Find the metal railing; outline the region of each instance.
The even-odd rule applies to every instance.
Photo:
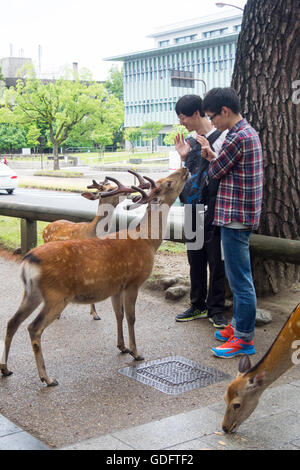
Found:
[[[63,208],[46,206],[41,206],[16,202],[0,202],[0,215],[18,218],[21,219],[21,251],[24,254],[37,245],[37,221],[43,221],[50,222],[61,219],[66,219],[75,222],[91,221],[95,216],[95,212],[89,210],[67,209]],[[300,265],[300,240],[292,240],[256,234],[251,234],[250,239],[250,245],[251,253],[260,257],[293,264]],[[170,218],[166,232],[167,234],[166,240],[174,241],[184,243],[184,233],[181,221]],[[131,215],[127,212],[123,215],[122,211],[114,213],[115,220],[112,224],[118,231],[118,227],[132,222],[136,215]]]

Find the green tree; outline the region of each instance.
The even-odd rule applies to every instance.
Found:
[[[123,67],[120,71],[115,65],[109,70],[109,76],[105,84],[106,89],[107,89],[109,94],[117,98],[122,104],[122,113],[124,116],[124,104],[123,102],[124,90]],[[124,138],[123,132],[124,130],[124,118],[118,130],[114,130],[112,145],[113,144],[119,146]]]
[[[59,169],[58,150],[71,133],[84,138],[103,126],[104,122],[115,129],[120,127],[123,117],[119,100],[113,96],[109,96],[108,92],[102,84],[82,82],[78,79],[74,80],[68,80],[62,78],[55,82],[44,84],[35,78],[30,78],[25,81],[18,81],[16,90],[10,89],[7,95],[6,106],[10,111],[10,119],[24,125],[31,125],[37,122],[48,131],[49,139],[53,148],[54,169]]]
[[[144,140],[149,141],[151,146],[151,152],[154,152],[154,142],[157,137],[158,137],[160,132],[164,125],[158,122],[154,121],[152,122],[147,122],[139,129],[141,129],[144,136]]]
[[[176,124],[172,126],[172,130],[165,136],[164,140],[164,144],[167,145],[171,146],[174,145],[174,141],[175,137],[178,133],[184,135],[182,136],[187,137],[188,133],[186,127],[179,124]]]
[[[18,150],[22,148],[27,146],[26,132],[24,128],[13,124],[7,123],[2,123],[0,126],[0,149],[5,152],[10,153],[14,150]]]
[[[109,76],[106,82],[105,81],[105,86],[110,94],[114,95],[115,96],[121,101],[123,101],[123,87],[124,89],[123,80],[123,67],[120,71],[117,67],[118,66],[114,66],[110,69],[109,74]]]
[[[0,65],[0,106],[3,105],[4,101],[5,85],[5,77],[3,75],[2,70]]]
[[[38,128],[36,124],[31,124],[33,125],[30,125],[27,131],[27,135],[26,137],[28,146],[36,148],[40,143],[39,139],[41,136],[41,129]]]
[[[118,132],[123,123],[124,119],[123,105],[116,97],[111,95],[112,96],[106,96],[106,100],[103,100],[101,110],[90,116],[88,120],[83,124],[85,125],[76,126],[71,130],[68,137],[65,142],[65,145],[70,146],[79,146],[94,147],[96,143],[103,152],[105,146],[113,144],[115,134]]]
[[[136,142],[141,138],[142,134],[143,134],[141,129],[139,128],[129,127],[131,128],[126,128],[124,132],[124,138],[129,141],[131,145],[132,153],[134,153],[136,145]]]

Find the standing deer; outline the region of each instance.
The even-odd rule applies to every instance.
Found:
[[[101,239],[71,240],[47,243],[31,250],[23,259],[21,275],[25,288],[22,301],[16,313],[8,322],[2,357],[0,356],[0,368],[3,375],[8,377],[12,372],[7,369],[7,362],[12,339],[20,324],[43,302],[43,306],[37,317],[28,327],[40,379],[49,386],[56,386],[58,382],[47,375],[41,347],[41,336],[45,328],[51,324],[70,302],[82,304],[98,302],[110,297],[116,315],[118,336],[117,345],[121,352],[131,354],[135,360],[143,360],[136,348],[134,325],[135,321],[135,306],[139,288],[150,275],[153,267],[155,253],[162,241],[166,223],[166,219],[161,223],[161,218],[151,216],[163,206],[169,209],[183,189],[189,174],[188,169],[182,168],[155,183],[151,181],[151,188],[148,195],[141,189],[132,186],[132,192],[139,191],[143,194],[139,203],[147,203],[147,210],[136,230],[127,230],[117,238],[115,233]],[[129,349],[125,347],[122,324],[125,310],[129,335]],[[154,231],[152,220],[156,225]]]
[[[94,179],[92,185],[88,186],[89,189],[97,189],[97,193],[86,192],[82,193],[82,196],[90,200],[99,200],[97,212],[95,218],[90,222],[84,222],[76,223],[66,220],[57,220],[47,225],[43,231],[43,236],[44,244],[53,241],[60,241],[72,239],[85,239],[98,237],[100,238],[108,232],[115,207],[120,203],[120,194],[127,194],[129,189],[125,187],[114,178],[107,178],[101,183],[97,183]],[[94,303],[91,304],[90,313],[94,320],[100,320],[100,316],[98,315]],[[107,191],[109,195],[105,199],[101,197],[101,191]],[[104,218],[105,220],[107,229],[104,229],[100,223]],[[109,184],[109,180],[115,182],[117,186]],[[101,233],[101,231],[97,233],[97,227],[103,228]],[[145,185],[142,186],[144,189]]]
[[[234,431],[244,421],[248,418],[255,409],[264,390],[286,371],[294,365],[298,361],[297,354],[299,355],[300,337],[300,304],[298,304],[291,314],[273,343],[267,352],[257,364],[252,367],[248,356],[243,356],[240,361],[239,366],[239,372],[236,378],[228,387],[225,395],[226,409],[222,425],[224,432],[229,433]],[[298,347],[298,351],[294,350]]]

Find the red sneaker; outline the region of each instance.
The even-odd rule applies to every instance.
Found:
[[[234,330],[231,324],[230,324],[222,330],[218,331],[215,332],[215,338],[220,341],[226,341],[234,335]]]
[[[255,348],[253,342],[253,340],[249,341],[245,341],[240,338],[237,338],[233,335],[229,340],[219,347],[213,348],[210,350],[218,357],[225,358],[229,358],[234,357],[240,355],[246,355],[244,354],[250,355],[255,354]]]

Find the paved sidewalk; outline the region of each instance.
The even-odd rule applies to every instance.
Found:
[[[13,423],[4,417],[5,416],[0,415],[0,450],[49,450],[49,447],[28,433],[24,431]]]
[[[277,449],[300,450],[300,381],[270,389],[264,393],[257,408],[247,421],[243,423],[235,434],[224,434],[220,429],[225,407],[223,402],[189,412],[176,415],[160,420],[91,439],[63,448],[65,450],[93,450],[97,449],[116,450],[191,450],[266,450]]]
[[[64,447],[57,450],[137,450],[169,450],[173,451],[200,450],[300,450],[300,380],[292,383],[268,389],[263,395],[258,406],[252,415],[241,426],[235,434],[225,434],[220,431],[224,410],[224,403],[222,402],[141,425],[128,428]],[[0,450],[48,450],[47,446],[0,415]]]

